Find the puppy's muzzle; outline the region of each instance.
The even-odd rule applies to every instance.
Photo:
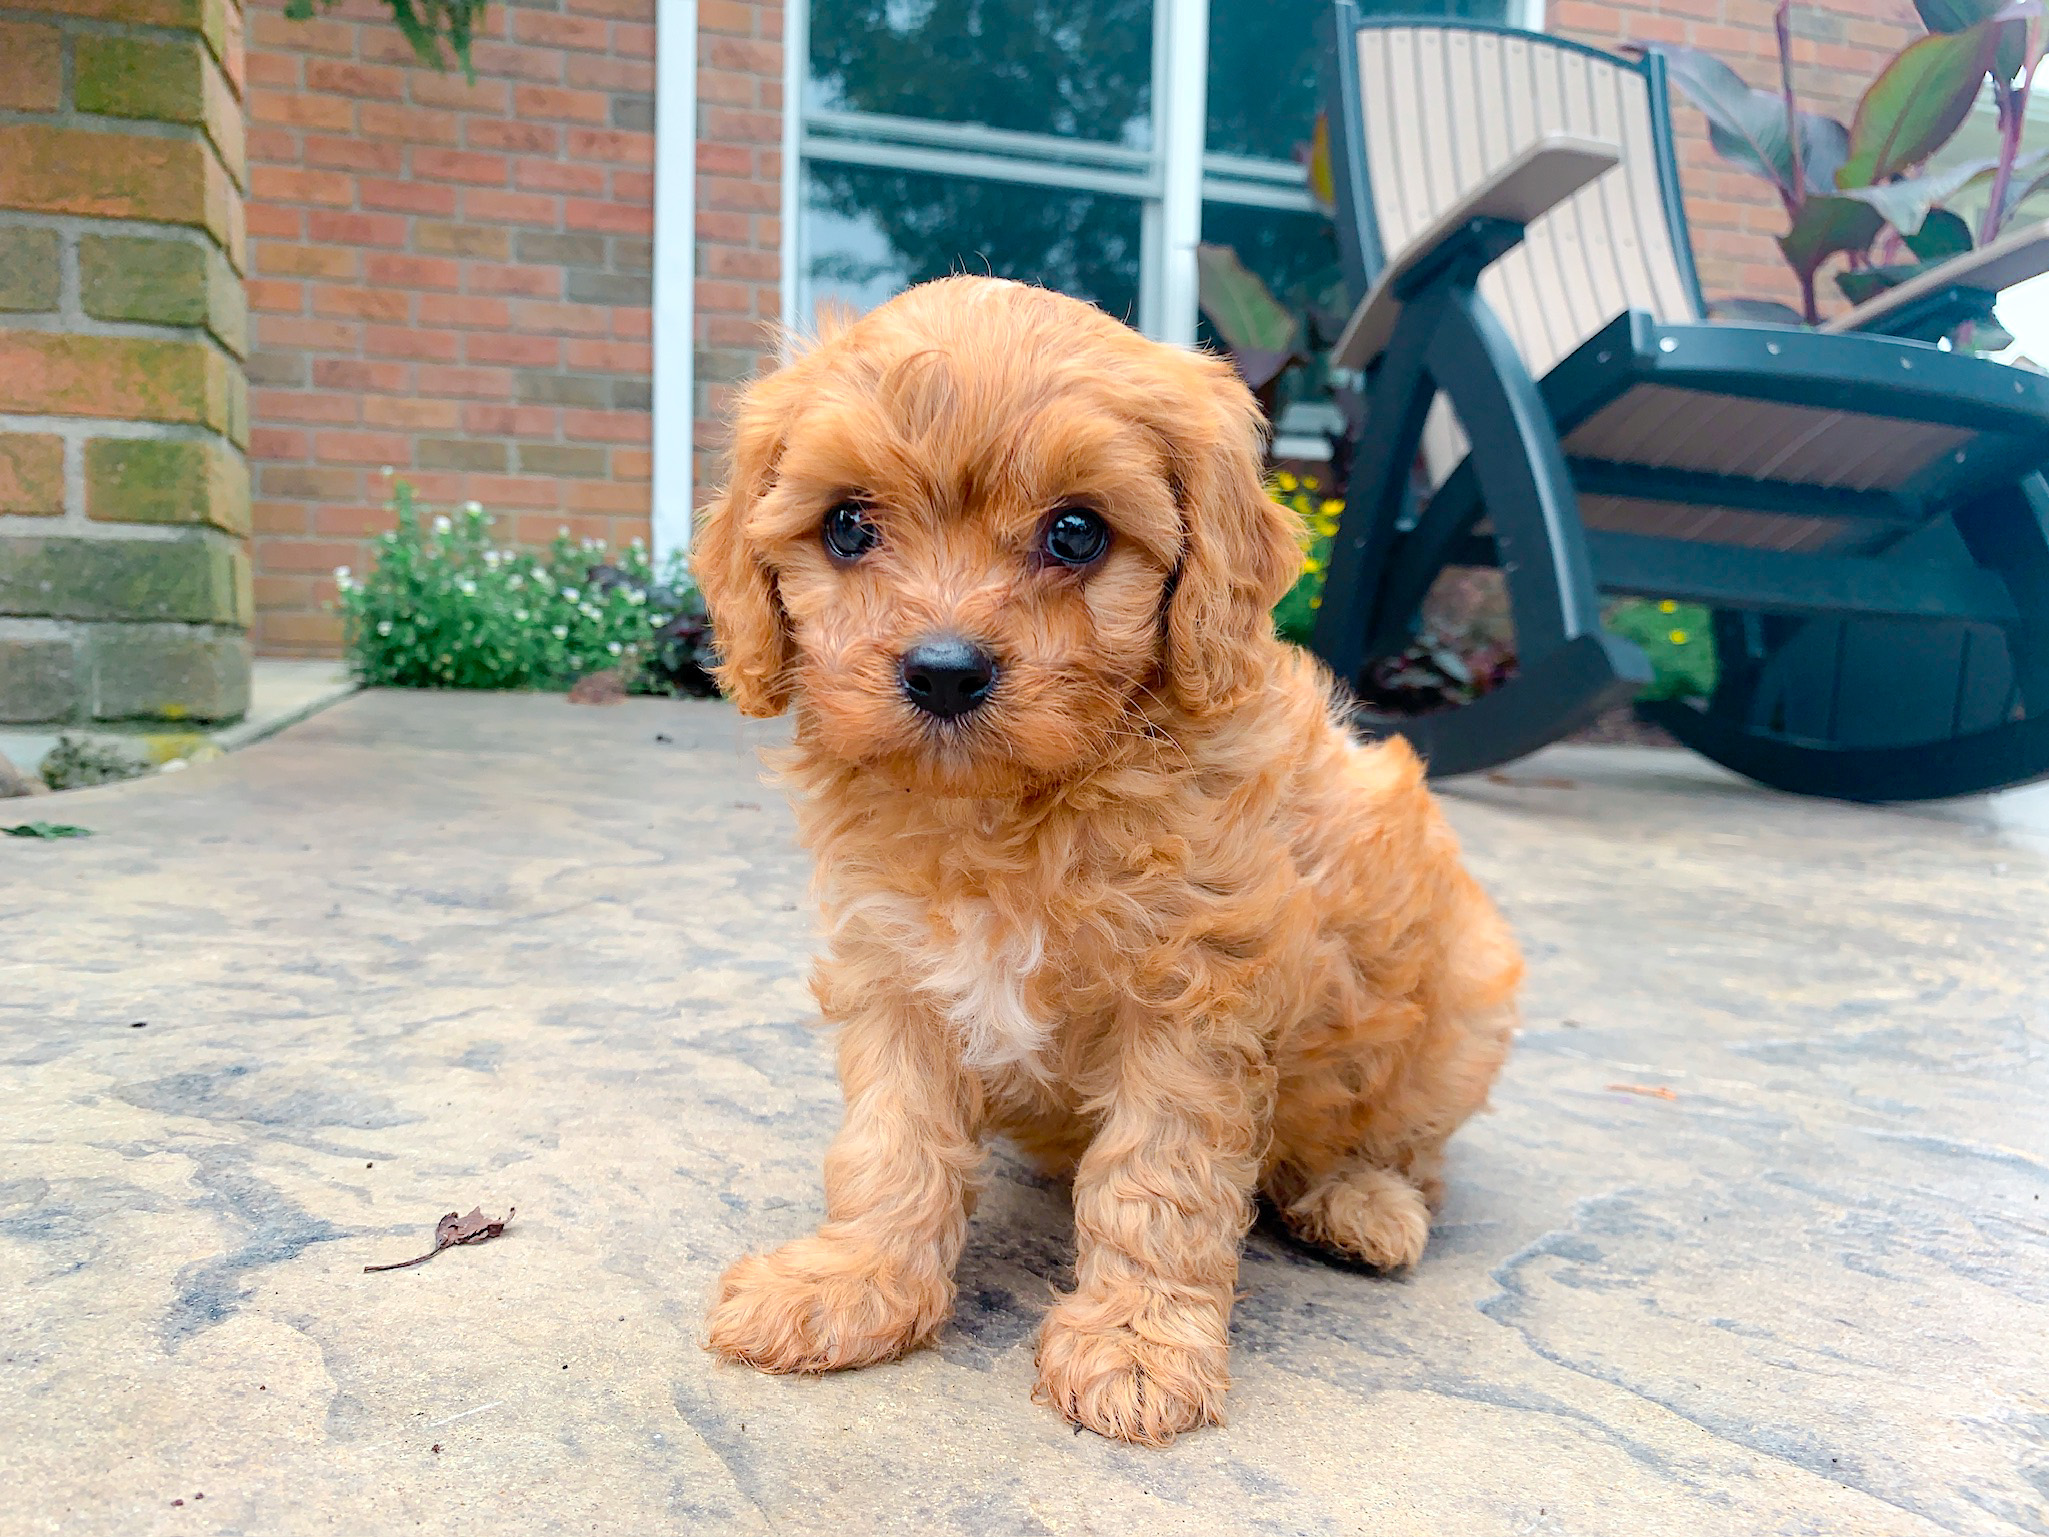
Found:
[[[995,660],[986,650],[958,636],[943,636],[920,641],[903,655],[899,669],[904,695],[915,708],[940,719],[951,719],[971,713],[985,702],[993,689],[997,672]]]

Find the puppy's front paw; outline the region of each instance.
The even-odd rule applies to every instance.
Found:
[[[743,1258],[722,1277],[707,1323],[707,1347],[718,1355],[776,1373],[820,1372],[857,1367],[896,1358],[931,1337],[951,1312],[952,1284],[933,1267],[930,1274],[875,1246],[814,1236],[793,1242],[770,1254]]]
[[[1168,1303],[1154,1296],[1135,1300],[1127,1306],[1077,1296],[1063,1301],[1048,1314],[1042,1329],[1034,1396],[1076,1424],[1104,1436],[1153,1447],[1165,1447],[1181,1432],[1224,1421],[1222,1402],[1229,1380],[1225,1322],[1219,1309],[1203,1304]]]

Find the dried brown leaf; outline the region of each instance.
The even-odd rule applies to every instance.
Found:
[[[479,1243],[500,1237],[516,1212],[516,1208],[508,1208],[507,1216],[502,1219],[487,1218],[478,1206],[465,1216],[452,1211],[443,1216],[436,1225],[434,1247],[425,1253],[409,1260],[382,1265],[364,1266],[365,1272],[369,1273],[408,1268],[424,1263],[446,1248],[457,1245]]]

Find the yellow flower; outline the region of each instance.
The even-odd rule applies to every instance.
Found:
[[[1319,510],[1324,514],[1334,517],[1342,512],[1344,508],[1343,500],[1332,498],[1322,500]]]
[[[1689,640],[1688,632],[1682,629],[1675,629],[1669,632],[1668,640],[1675,646],[1684,646]]]
[[[1660,613],[1671,614],[1676,612],[1677,608],[1676,602],[1672,600],[1663,600],[1658,605]]]
[[[1277,477],[1277,483],[1284,492],[1293,493],[1299,488],[1300,482],[1292,473],[1282,472]]]
[[[1309,604],[1312,610],[1319,609],[1321,604],[1321,593],[1311,596]]]

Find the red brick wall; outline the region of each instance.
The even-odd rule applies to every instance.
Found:
[[[508,537],[542,543],[560,526],[615,542],[648,531],[654,0],[527,0],[491,6],[474,51],[477,83],[418,67],[382,5],[352,0],[313,22],[287,21],[278,0],[253,0],[248,45],[251,404],[258,649],[274,654],[333,652],[340,637],[328,603],[334,566],[363,563],[362,539],[388,524],[386,465],[437,504],[476,499],[498,514]]]
[[[1700,279],[1708,298],[1757,297],[1797,304],[1797,287],[1773,241],[1787,227],[1783,208],[1769,185],[1723,162],[1710,146],[1703,117],[1674,92],[1674,111],[1681,171]],[[1624,42],[1687,44],[1715,54],[1756,87],[1776,90],[1779,71],[1772,0],[1548,0],[1547,25],[1553,33],[1611,49]],[[1908,0],[1831,0],[1827,7],[1799,6],[1794,11],[1795,88],[1803,107],[1849,121],[1864,87],[1898,48],[1923,31]],[[1819,289],[1825,311],[1842,305],[1826,272]]]
[[[735,385],[758,371],[780,312],[783,55],[783,0],[700,0],[697,178],[697,270],[695,332],[695,482],[701,494],[718,483],[725,433],[723,417]]]

